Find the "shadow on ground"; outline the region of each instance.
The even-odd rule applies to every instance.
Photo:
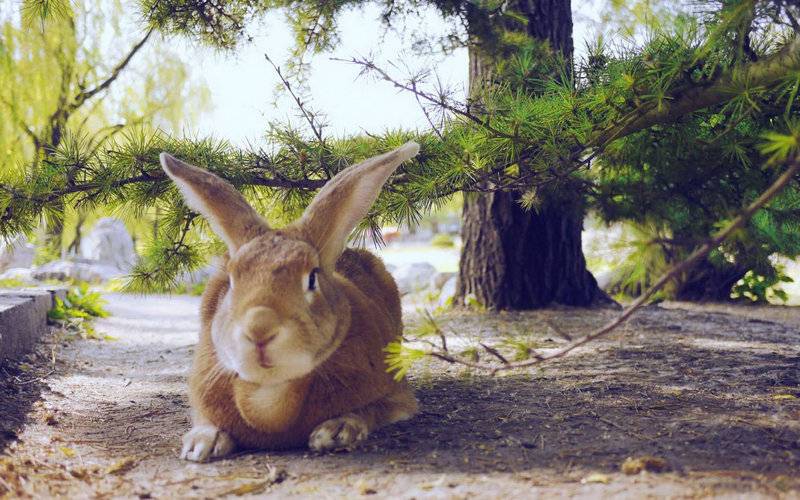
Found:
[[[552,487],[561,493],[596,494],[601,486],[603,495],[623,493],[633,484],[660,494],[696,492],[698,485],[713,493],[748,490],[769,496],[798,488],[796,472],[800,466],[800,344],[795,324],[714,312],[648,308],[618,335],[532,372],[491,379],[436,362],[417,370],[412,378],[423,411],[414,419],[376,432],[356,452],[314,456],[303,450],[277,453],[252,452],[204,465],[186,464],[177,459],[180,436],[189,427],[184,378],[190,359],[194,325],[181,324],[185,331],[164,338],[165,325],[116,345],[95,343],[71,346],[69,371],[52,380],[43,410],[55,414],[57,425],[29,424],[21,445],[10,450],[11,457],[28,457],[68,472],[77,462],[60,448],[72,449],[88,472],[81,478],[65,473],[47,483],[28,482],[29,491],[68,494],[123,492],[153,496],[236,493],[313,494],[324,492],[333,496],[374,491],[390,496],[419,496],[428,493],[497,496],[506,485]],[[606,321],[614,312],[561,309],[529,313],[483,316],[455,314],[443,320],[444,327],[489,338],[523,330],[551,341],[542,325],[554,323],[573,335]],[[646,455],[663,458],[672,472],[630,480],[618,473],[624,459]],[[615,484],[582,485],[579,481],[593,473],[607,474]],[[288,479],[274,486],[265,471],[285,470]],[[122,460],[130,461],[123,472],[107,473]]]

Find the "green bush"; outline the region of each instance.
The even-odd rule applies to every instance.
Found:
[[[783,273],[781,268],[777,267],[775,273],[770,276],[765,276],[748,271],[743,278],[738,281],[731,291],[731,298],[736,299],[747,299],[755,303],[767,303],[769,299],[776,299],[782,302],[788,301],[788,296],[784,290],[778,286],[782,283],[790,283],[794,281],[793,279]]]
[[[0,279],[0,289],[7,288],[20,288],[26,286],[26,283],[22,281],[17,279],[10,278],[8,279]]]
[[[95,291],[90,291],[88,283],[82,283],[67,292],[65,299],[55,297],[56,306],[48,312],[48,318],[69,333],[76,334],[83,338],[113,340],[110,336],[99,336],[94,329],[92,323],[95,318],[109,316],[108,312],[104,307],[107,302],[102,297],[100,293]]]

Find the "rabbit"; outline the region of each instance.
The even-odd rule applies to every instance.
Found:
[[[228,247],[223,268],[209,280],[201,301],[201,332],[188,381],[192,427],[183,437],[181,459],[200,462],[223,457],[238,449],[283,449],[307,446],[317,452],[352,448],[374,429],[415,416],[418,408],[414,393],[405,379],[397,381],[386,370],[383,348],[402,334],[401,304],[397,286],[380,259],[367,251],[345,248],[349,234],[369,210],[389,176],[401,163],[417,155],[420,145],[410,142],[394,150],[343,170],[323,186],[299,219],[283,229],[272,229],[232,185],[206,170],[185,163],[165,153],[160,154],[161,167],[177,186],[188,207],[203,215]]]

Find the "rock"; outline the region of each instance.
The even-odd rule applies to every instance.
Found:
[[[32,266],[35,252],[35,248],[33,244],[29,243],[25,235],[17,235],[5,244],[0,239],[0,272],[13,268],[28,268]]]
[[[101,263],[81,262],[62,260],[58,260],[45,264],[34,269],[32,273],[33,278],[40,281],[49,280],[68,281],[66,280],[84,281],[92,283],[99,283],[123,276],[125,272],[115,266]]]
[[[453,274],[442,287],[439,295],[438,304],[439,307],[447,307],[452,305],[452,300],[455,296],[456,292],[456,287],[457,277],[454,273],[450,273]]]
[[[31,283],[35,281],[32,274],[33,273],[32,269],[28,268],[11,268],[0,274],[0,281],[5,280],[12,280],[19,281],[25,283]]]
[[[441,290],[444,285],[456,274],[452,272],[439,272],[431,276],[429,287],[433,290],[437,291]]]
[[[134,248],[133,240],[122,221],[115,218],[102,218],[95,224],[90,233],[81,240],[79,254],[84,259],[95,261],[102,265],[115,267],[122,271],[129,271],[136,262],[137,258]]]
[[[405,265],[395,270],[392,274],[397,284],[399,292],[402,295],[423,290],[429,286],[431,278],[436,272],[435,267],[428,263],[421,262]]]

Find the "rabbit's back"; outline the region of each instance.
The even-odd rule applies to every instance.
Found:
[[[346,249],[336,263],[336,271],[356,286],[364,295],[370,299],[386,314],[397,328],[393,331],[387,331],[387,340],[393,340],[402,333],[402,313],[400,297],[396,283],[381,259],[369,251],[361,249]]]

